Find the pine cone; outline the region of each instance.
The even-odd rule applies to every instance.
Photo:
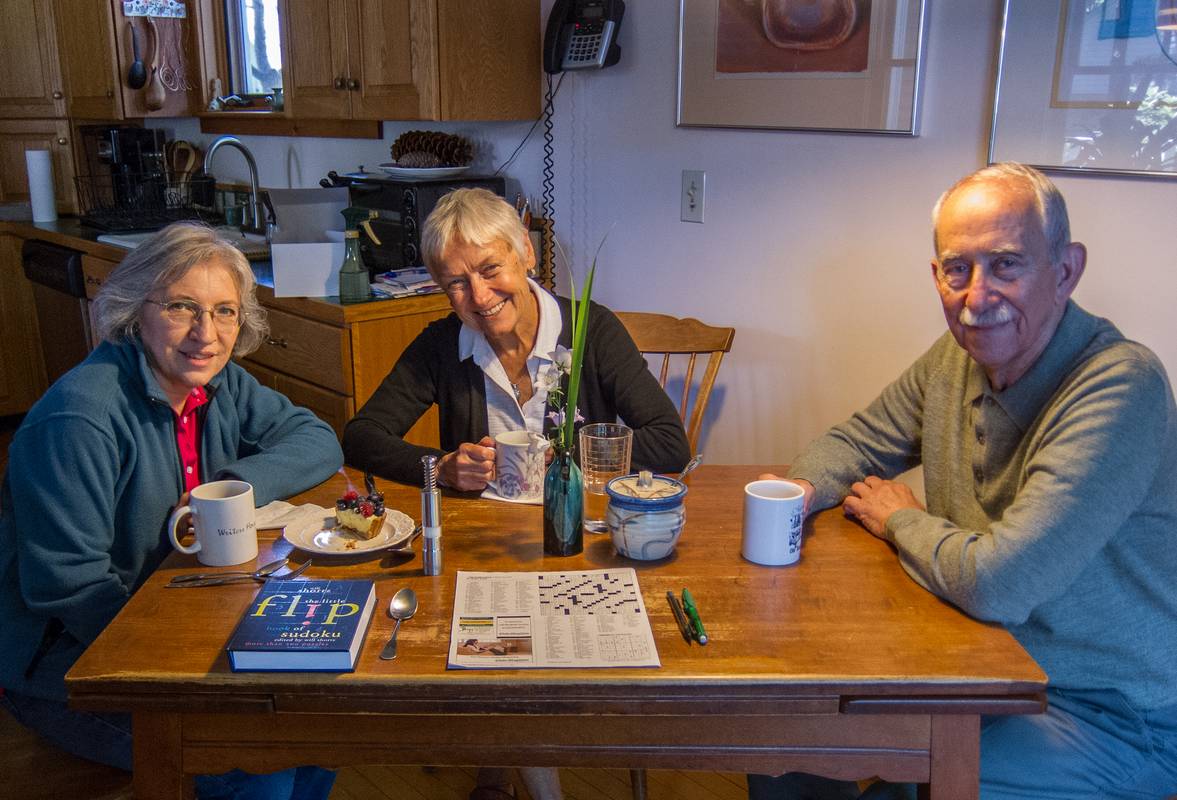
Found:
[[[398,166],[416,167],[425,166],[441,167],[450,166],[467,166],[473,159],[473,146],[470,141],[461,136],[434,131],[408,131],[399,136],[394,142],[391,148],[391,155]],[[431,156],[437,159],[436,163],[427,163]]]

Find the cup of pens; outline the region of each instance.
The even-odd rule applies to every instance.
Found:
[[[687,492],[686,485],[675,479],[663,476],[654,476],[648,470],[635,474],[615,478],[606,483],[606,492],[609,498],[606,520],[613,544],[619,555],[637,560],[655,560],[664,558],[672,552],[681,535],[685,520],[684,498]]]

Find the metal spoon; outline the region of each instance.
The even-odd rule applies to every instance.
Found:
[[[396,622],[391,638],[378,657],[382,660],[391,660],[397,658],[397,635],[402,621],[410,618],[416,613],[418,606],[418,601],[414,591],[408,587],[398,590],[391,600],[388,613]]]
[[[200,579],[236,576],[247,576],[253,578],[264,578],[277,571],[288,563],[290,557],[285,557],[264,565],[253,571],[243,571],[239,570],[211,573],[190,574],[173,577],[169,583],[178,584]]]
[[[701,453],[694,455],[677,477],[677,480],[681,482],[684,478],[687,475],[695,469],[703,461],[703,455]]]

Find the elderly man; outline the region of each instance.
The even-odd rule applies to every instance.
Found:
[[[1165,371],[1154,354],[1069,300],[1085,268],[1085,246],[1070,240],[1065,204],[1056,187],[1034,169],[1007,163],[985,168],[961,180],[943,195],[933,211],[935,253],[931,274],[950,330],[864,410],[812,443],[791,468],[790,476],[805,488],[808,509],[837,505],[871,533],[893,544],[903,567],[919,584],[977,618],[1005,625],[1050,676],[1049,709],[1044,715],[985,718],[981,738],[981,798],[1161,798],[1177,791],[1177,410]],[[749,776],[750,798],[857,798],[856,785],[792,774],[776,778]],[[928,509],[895,476],[919,463],[924,469]],[[874,786],[868,796],[899,796],[912,788]]]

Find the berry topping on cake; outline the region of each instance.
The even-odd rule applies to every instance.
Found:
[[[385,512],[382,494],[378,504],[369,497],[361,497],[355,490],[350,490],[336,501],[336,515],[337,527],[343,527],[355,532],[366,539],[371,539],[380,533],[384,522]]]

